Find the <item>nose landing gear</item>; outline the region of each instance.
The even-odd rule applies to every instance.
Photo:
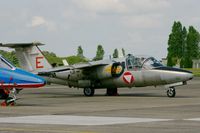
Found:
[[[12,90],[4,89],[4,92],[7,97],[2,98],[5,99],[1,104],[1,106],[13,106],[17,103],[15,101],[17,100],[16,96],[16,92],[17,93],[15,88],[10,89]]]
[[[11,97],[6,98],[8,99],[4,99],[6,100],[2,102],[1,105],[2,106],[13,106],[17,103],[15,101],[17,100]]]
[[[176,93],[176,91],[174,87],[170,87],[167,91],[167,96],[171,98],[174,97],[175,97]]]

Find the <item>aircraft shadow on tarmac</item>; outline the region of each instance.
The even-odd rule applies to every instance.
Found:
[[[118,96],[123,97],[161,97],[168,98],[165,94],[161,94],[149,93],[135,93],[129,94],[131,93],[127,94],[121,94]],[[173,98],[194,98],[194,96],[180,96],[177,95],[177,96]]]
[[[106,96],[106,94],[95,94],[95,96],[91,97],[86,97],[82,94],[67,93],[53,92],[47,92],[43,93],[33,93],[36,95],[40,98],[74,98],[72,97],[77,98],[79,97],[80,99],[81,97],[86,98],[90,98],[92,99],[94,97],[117,97],[115,98],[120,97],[134,97],[132,98],[137,97],[161,97],[168,98],[167,96],[163,94],[147,93],[120,93],[119,96]],[[188,96],[178,95],[174,98],[193,98],[197,96]]]
[[[97,94],[93,97],[86,97],[82,94],[72,94],[66,93],[68,94],[58,93],[53,92],[51,93],[33,93],[37,95],[36,99],[37,98],[43,98],[52,99],[53,103],[52,101],[51,105],[56,104],[54,99],[59,99],[59,98],[61,99],[66,98],[67,101],[67,98],[85,98],[83,99],[87,98],[93,100],[93,98],[98,97],[98,98],[102,97],[102,101],[105,97],[110,98],[119,98],[119,99],[123,97],[132,98],[163,98],[169,99],[168,97],[163,94],[162,96],[162,94],[148,93],[122,93],[118,96],[105,96],[105,94]],[[34,101],[33,103],[25,103],[21,102],[20,104],[20,102],[16,105],[21,107],[24,106],[34,106],[41,107],[50,106],[43,103]],[[183,96],[179,95],[181,96],[177,96],[174,98],[170,98],[173,99],[190,98],[194,98],[198,96]],[[23,99],[22,97],[21,99]]]

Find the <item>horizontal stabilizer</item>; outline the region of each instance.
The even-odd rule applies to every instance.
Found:
[[[26,43],[5,43],[7,44],[0,43],[0,47],[7,47],[12,48],[25,47],[35,46],[46,45],[39,42],[35,41],[36,42]]]

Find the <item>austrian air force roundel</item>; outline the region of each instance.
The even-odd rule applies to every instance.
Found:
[[[125,83],[129,84],[133,83],[134,79],[133,75],[129,72],[125,72],[123,76],[123,79]]]

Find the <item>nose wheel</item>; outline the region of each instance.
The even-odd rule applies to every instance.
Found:
[[[9,89],[7,93],[5,93],[6,91],[6,89],[4,90],[5,92],[3,93],[7,94],[7,97],[3,98],[5,99],[1,104],[1,106],[13,106],[17,103],[15,101],[17,100],[16,95],[16,89],[14,88],[13,87],[10,91]]]
[[[175,97],[176,93],[176,91],[174,87],[170,87],[167,91],[167,96],[171,98],[171,97]]]
[[[6,98],[8,99],[4,99],[6,100],[2,102],[1,105],[2,106],[13,106],[17,103],[15,101],[17,100],[11,97]]]

